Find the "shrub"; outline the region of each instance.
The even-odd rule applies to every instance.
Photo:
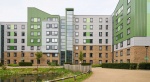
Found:
[[[81,63],[81,65],[85,66],[90,65],[92,64],[90,63]]]
[[[7,68],[4,64],[2,67],[2,70],[6,70]]]
[[[66,62],[63,64],[71,64],[73,63]]]
[[[130,69],[137,69],[138,64],[136,63],[130,63]]]
[[[19,66],[32,66],[32,62],[19,62]]]
[[[17,64],[8,64],[8,66],[10,66],[15,67],[20,65]]]
[[[143,69],[150,70],[150,63],[140,63],[139,65],[139,69]]]
[[[130,63],[103,63],[102,66],[102,68],[110,68],[123,69],[130,69]]]
[[[0,67],[1,66],[4,64],[0,63]]]
[[[48,65],[51,66],[58,66],[58,64],[53,62],[49,62]]]
[[[103,65],[101,64],[96,64],[92,65],[92,67],[101,67]]]

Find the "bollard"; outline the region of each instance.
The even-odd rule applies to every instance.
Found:
[[[74,81],[76,81],[76,74],[74,77]]]

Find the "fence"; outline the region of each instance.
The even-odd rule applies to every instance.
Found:
[[[88,71],[91,71],[91,65],[76,65],[64,64],[64,68],[75,72],[79,71],[80,72],[84,73]]]

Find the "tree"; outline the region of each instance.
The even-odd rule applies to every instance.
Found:
[[[38,59],[39,61],[42,56],[42,52],[36,52],[35,56],[36,54],[37,64],[37,73],[38,71]]]
[[[83,58],[83,54],[81,50],[80,53],[79,59],[82,64]]]

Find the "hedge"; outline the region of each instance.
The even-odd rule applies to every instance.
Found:
[[[150,70],[150,63],[140,63],[139,65],[139,69],[143,69]]]
[[[32,66],[32,62],[19,62],[19,66]]]
[[[20,65],[17,64],[8,64],[8,66],[16,67]]]
[[[90,63],[81,63],[81,65],[85,66],[90,65],[92,64]]]
[[[137,64],[135,63],[103,63],[102,66],[102,68],[110,68],[123,69],[136,69],[137,68]]]
[[[0,63],[0,67],[1,66],[4,64]]]
[[[48,65],[51,66],[58,66],[58,64],[54,62],[49,62]]]

